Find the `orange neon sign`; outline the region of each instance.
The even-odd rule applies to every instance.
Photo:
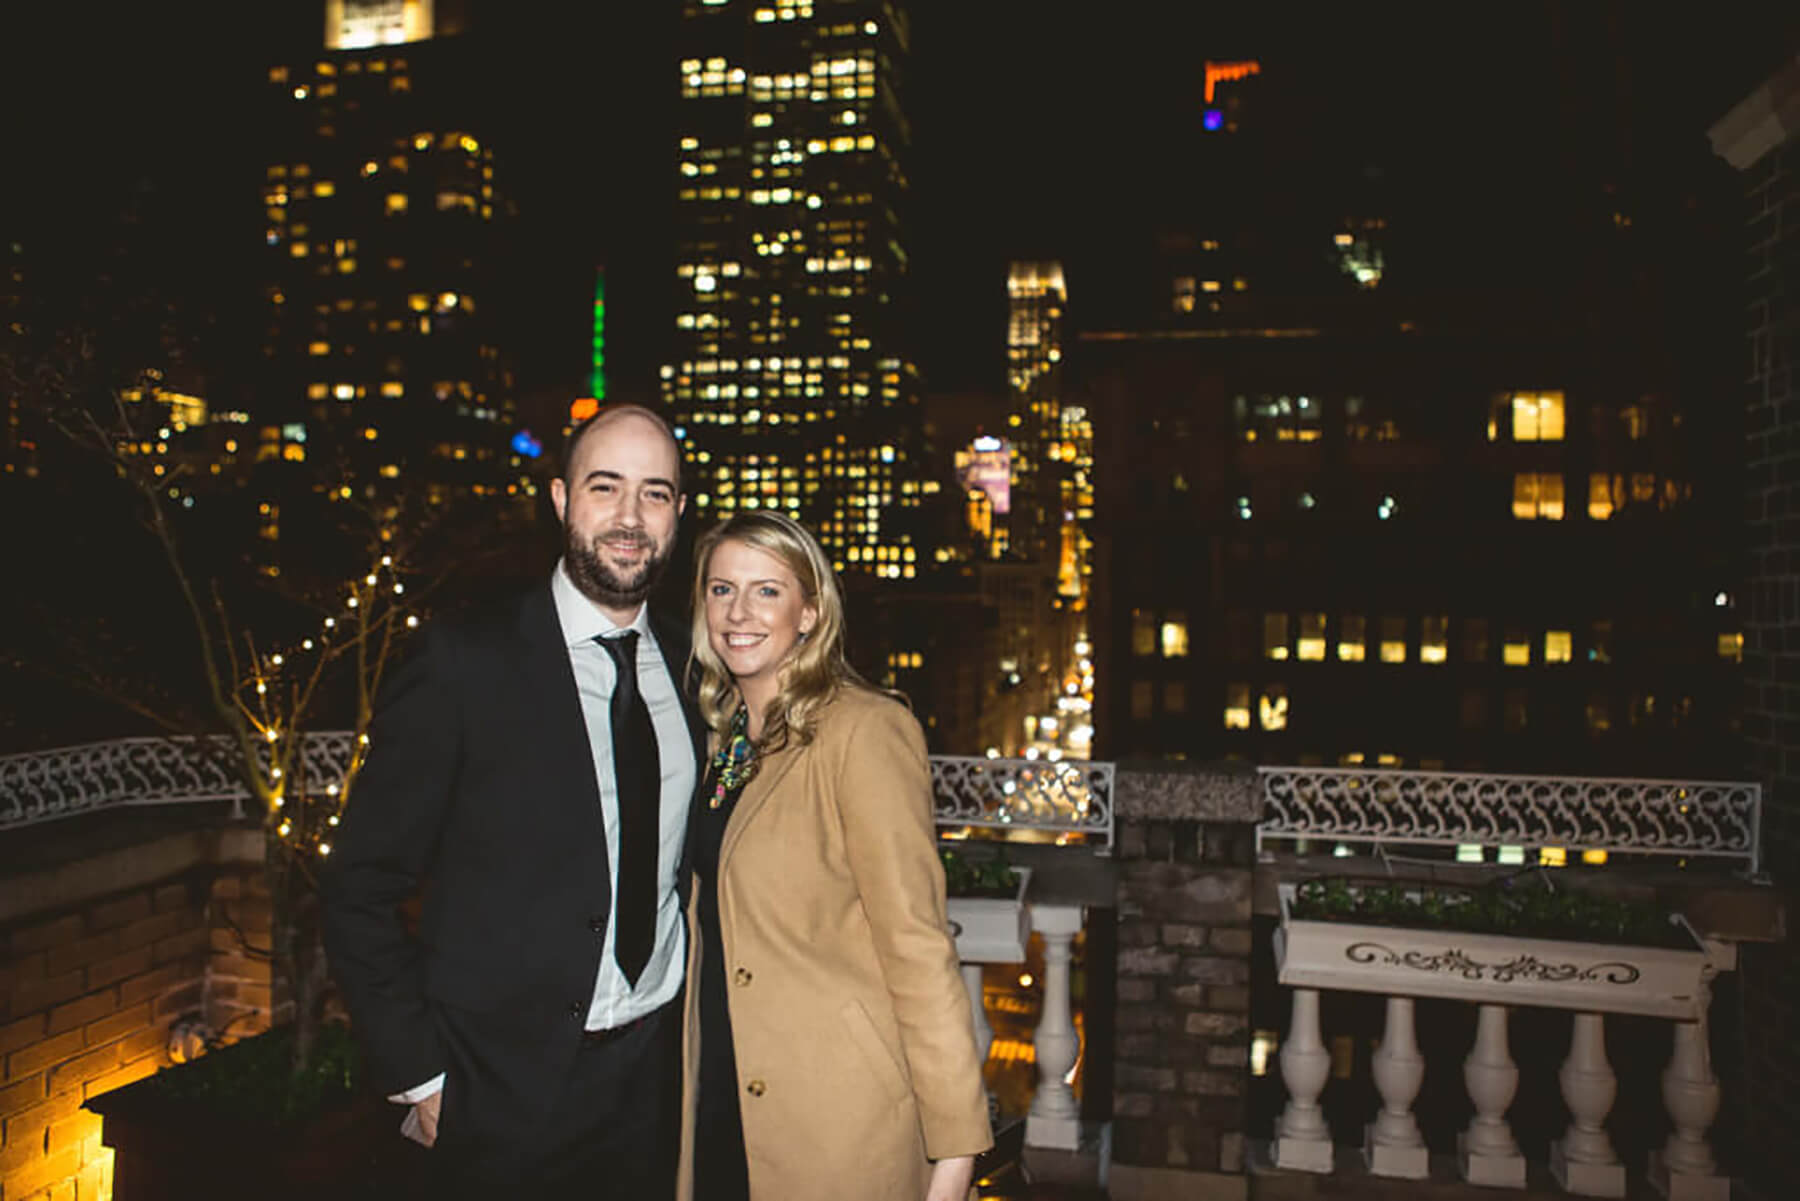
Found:
[[[1205,61],[1204,66],[1204,101],[1210,105],[1214,100],[1216,84],[1223,82],[1231,82],[1260,74],[1260,62],[1255,60],[1220,62]]]
[[[570,409],[570,417],[572,422],[578,423],[595,415],[599,409],[599,403],[597,399],[592,397],[582,397],[572,402]]]

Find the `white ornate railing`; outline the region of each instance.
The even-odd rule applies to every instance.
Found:
[[[1094,761],[932,756],[931,771],[939,828],[1018,829],[1080,834],[1105,848],[1112,847],[1114,828],[1114,764]]]
[[[169,738],[129,738],[0,757],[0,830],[114,807],[230,801],[240,804],[250,796],[231,768],[231,746],[224,741]],[[1109,848],[1113,837],[1113,765],[1087,761],[966,758],[937,756],[930,762],[939,826],[1079,833]],[[301,755],[308,785],[319,789],[341,778],[350,758],[354,736],[345,730],[305,734]]]
[[[226,802],[239,806],[251,796],[231,765],[235,747],[223,739],[143,737],[112,740],[0,757],[0,830],[116,807]],[[302,747],[302,759],[307,785],[320,789],[340,778],[351,754],[352,735],[344,730],[305,735]]]
[[[1759,868],[1760,785],[1746,782],[1632,779],[1349,768],[1260,767],[1264,801],[1263,818],[1258,827],[1258,848],[1273,840],[1309,840],[1377,844],[1514,846],[1712,859],[1736,862],[1754,872]]]

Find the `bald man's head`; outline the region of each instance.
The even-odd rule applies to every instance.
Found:
[[[629,402],[605,406],[571,431],[566,441],[562,464],[562,477],[566,485],[573,481],[576,466],[583,452],[583,443],[591,437],[604,437],[606,429],[620,422],[631,424],[647,422],[654,426],[667,441],[674,452],[674,481],[678,494],[680,490],[680,448],[672,429],[662,415],[646,406]]]

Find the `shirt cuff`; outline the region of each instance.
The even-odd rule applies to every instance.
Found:
[[[441,1092],[444,1086],[445,1074],[441,1073],[431,1080],[412,1089],[402,1092],[388,1095],[387,1100],[402,1104],[415,1104]]]

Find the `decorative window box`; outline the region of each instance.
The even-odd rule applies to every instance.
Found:
[[[1031,918],[1025,902],[1032,872],[1030,868],[1014,866],[1018,887],[1012,897],[976,897],[951,895],[948,899],[950,928],[956,942],[959,960],[966,963],[1016,963],[1024,961],[1031,927]]]
[[[1687,947],[1680,949],[1636,945],[1608,944],[1325,920],[1294,919],[1290,911],[1296,886],[1280,885],[1282,925],[1273,939],[1280,983],[1287,986],[1456,999],[1483,1004],[1540,1006],[1598,1013],[1625,1013],[1690,1021],[1702,1019],[1708,998],[1706,950],[1685,919],[1675,918]]]

